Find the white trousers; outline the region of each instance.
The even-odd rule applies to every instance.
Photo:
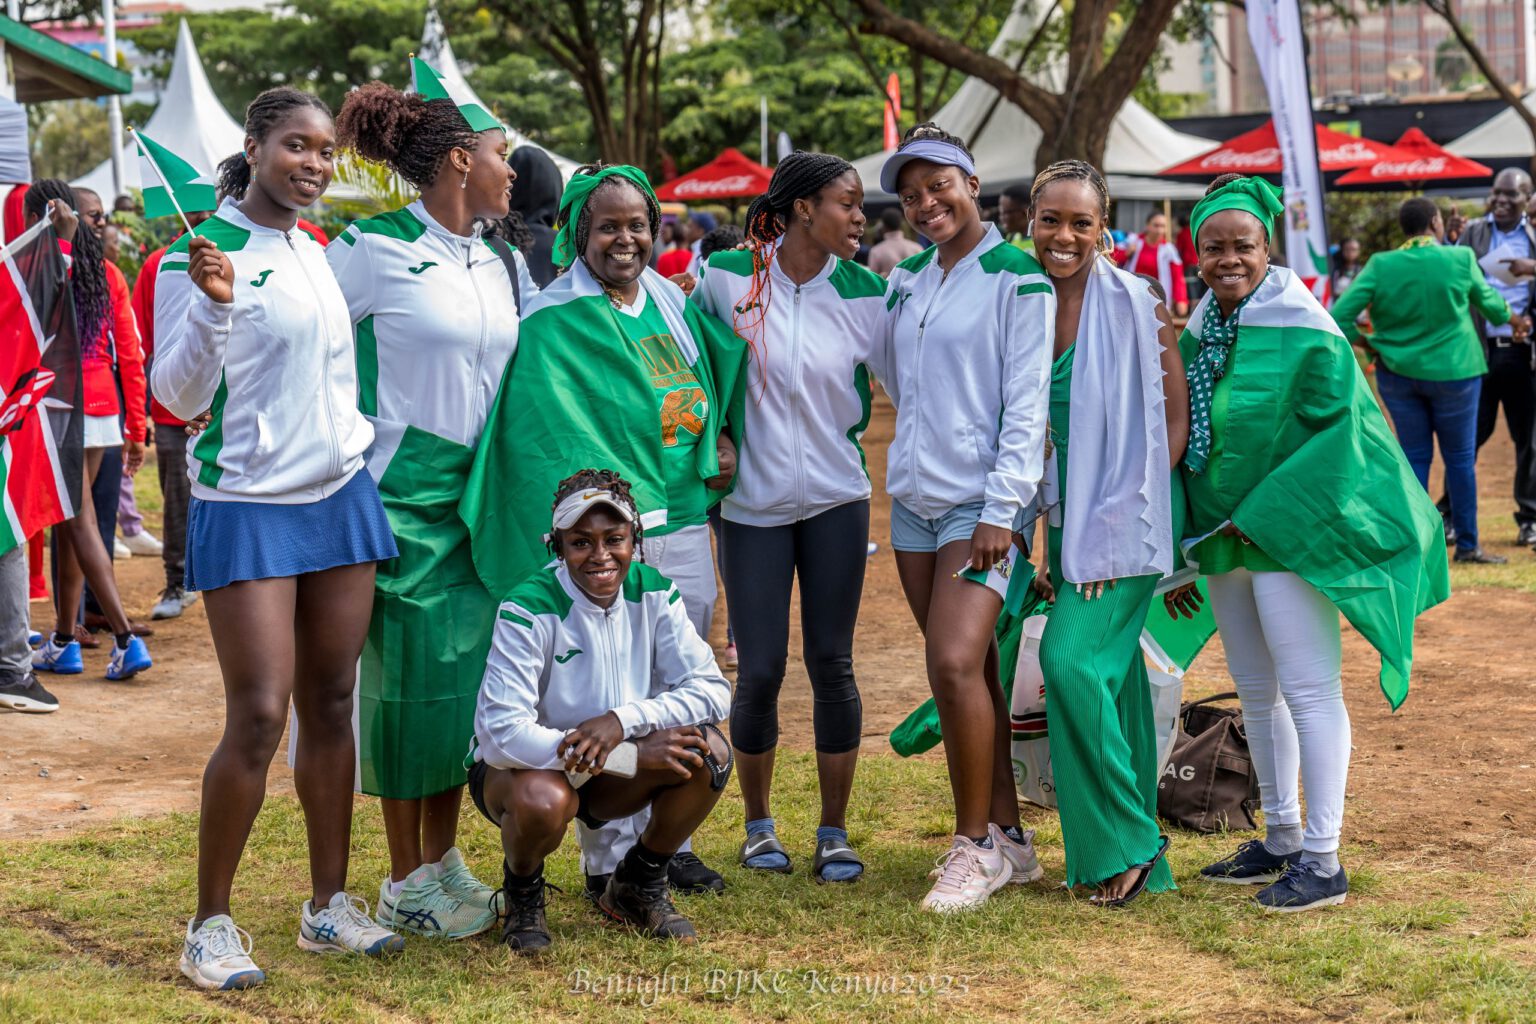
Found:
[[[1303,850],[1315,853],[1334,853],[1339,846],[1352,732],[1342,696],[1340,622],[1337,607],[1305,581],[1291,572],[1255,572],[1239,569],[1209,577],[1209,593],[1231,673],[1242,705],[1245,730],[1260,787],[1262,806],[1268,823],[1292,825],[1302,822],[1298,784],[1305,790],[1306,809]]]
[[[641,537],[646,563],[671,580],[677,587],[689,619],[703,638],[708,639],[718,589],[709,526],[701,525],[684,528],[658,538]],[[628,818],[609,822],[600,829],[590,829],[578,820],[577,829],[584,872],[588,874],[610,874],[649,823],[650,810],[646,809]],[[684,842],[679,852],[691,851],[691,839]]]

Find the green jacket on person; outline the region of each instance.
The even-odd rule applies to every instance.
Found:
[[[1488,284],[1471,248],[1440,245],[1427,235],[1414,238],[1402,248],[1373,255],[1348,290],[1336,300],[1330,312],[1351,343],[1361,340],[1355,318],[1368,308],[1373,330],[1368,342],[1386,369],[1403,377],[1434,381],[1462,380],[1487,373],[1486,355],[1468,308],[1474,306],[1494,325],[1509,322],[1510,309],[1500,294]]]

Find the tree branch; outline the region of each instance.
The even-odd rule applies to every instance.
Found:
[[[886,106],[890,106],[890,100],[886,90],[886,80],[870,60],[861,43],[858,32],[850,21],[844,17],[833,0],[820,0],[821,5],[842,27],[849,40],[855,55],[869,76],[875,90],[882,98]]]
[[[1536,114],[1532,113],[1499,74],[1481,48],[1461,23],[1450,0],[1425,0],[1425,6],[1442,18],[1484,76],[1500,96],[1517,114],[1524,122],[1536,143]],[[1531,160],[1531,170],[1536,174],[1536,155]]]
[[[861,33],[882,35],[900,42],[925,55],[990,84],[1008,100],[1020,106],[1048,131],[1059,121],[1060,98],[1024,78],[1003,61],[935,32],[918,22],[897,15],[880,0],[852,0],[868,19],[858,27]]]

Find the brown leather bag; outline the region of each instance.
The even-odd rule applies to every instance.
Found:
[[[1252,830],[1258,827],[1253,814],[1259,794],[1240,709],[1211,707],[1214,702],[1237,699],[1237,694],[1229,692],[1182,704],[1170,758],[1158,783],[1157,813],[1170,823],[1199,832]]]

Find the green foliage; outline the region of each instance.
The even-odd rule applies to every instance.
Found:
[[[267,10],[235,10],[186,15],[213,89],[237,121],[248,103],[265,88],[290,84],[316,93],[335,109],[350,87],[376,78],[404,86],[409,80],[407,56],[419,46],[424,6],[419,0],[290,0],[282,16]],[[178,22],[168,18],[157,26],[124,34],[144,53],[154,59],[150,68],[162,78],[168,74],[174,53]]]
[[[92,100],[71,100],[27,105],[34,178],[60,178],[67,181],[77,178],[94,168],[110,150],[110,132],[106,107]]]

